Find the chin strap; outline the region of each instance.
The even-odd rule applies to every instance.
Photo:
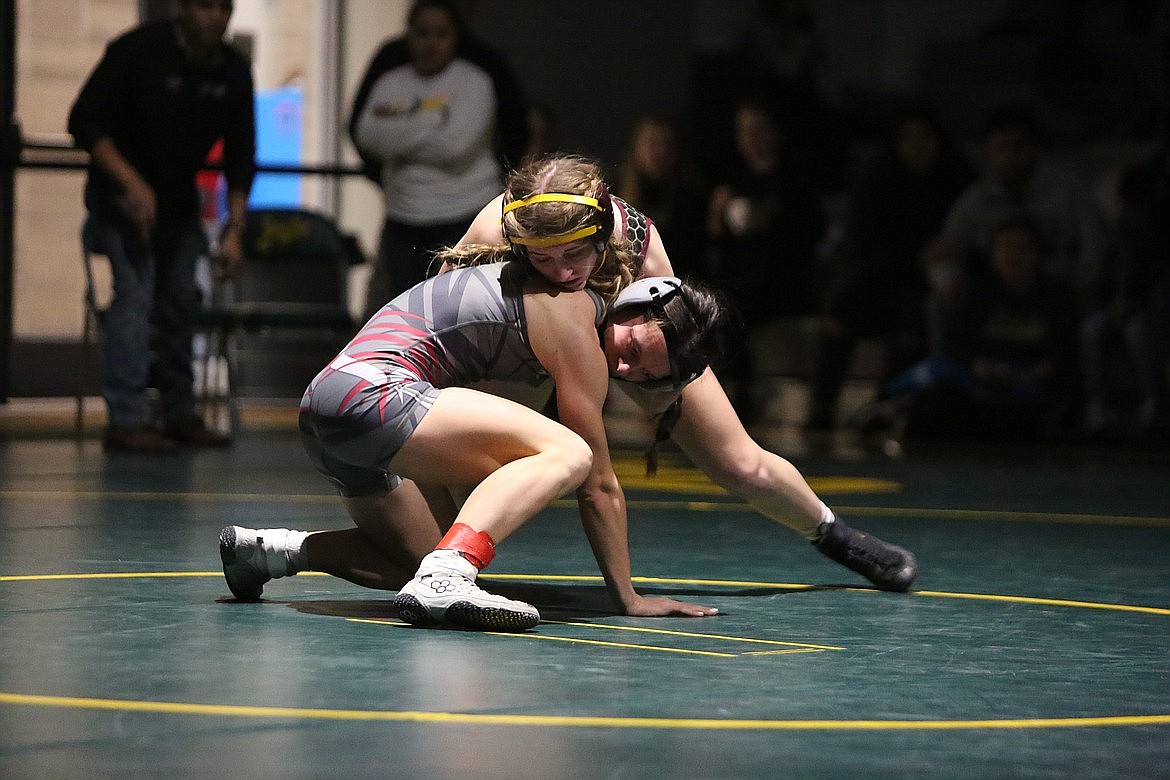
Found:
[[[450,529],[437,546],[435,550],[450,550],[458,552],[480,570],[484,569],[495,556],[495,545],[490,535],[482,531],[476,531],[466,524],[456,522]]]

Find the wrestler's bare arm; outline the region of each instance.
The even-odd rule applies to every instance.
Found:
[[[561,422],[586,440],[593,453],[593,466],[587,481],[577,489],[579,507],[586,534],[594,551],[612,597],[619,606],[625,607],[636,598],[630,578],[630,564],[626,542],[626,523],[624,495],[612,467],[602,413],[608,382],[607,365],[593,326],[594,304],[585,293],[562,293],[555,296],[542,294],[526,296],[525,306],[531,343],[535,354],[554,379],[557,389],[558,414]]]
[[[624,495],[613,468],[603,418],[603,406],[609,384],[607,364],[596,334],[593,302],[584,292],[526,296],[526,311],[533,351],[553,377],[557,387],[558,416],[561,422],[586,440],[593,453],[592,471],[577,491],[579,510],[584,528],[612,598],[626,614],[647,616],[664,615],[706,616],[716,614],[716,610],[663,597],[645,598],[636,593],[631,582],[631,564],[627,540],[627,513]]]
[[[663,276],[673,276],[674,272],[667,252],[661,237],[656,227],[652,223],[650,227],[647,252],[640,271],[640,277]]]
[[[504,236],[501,224],[502,203],[503,195],[501,194],[485,205],[473,220],[467,231],[458,243],[459,245],[480,244],[497,245],[503,243]]]

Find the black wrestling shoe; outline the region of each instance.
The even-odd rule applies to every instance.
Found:
[[[909,589],[917,574],[917,561],[913,554],[902,548],[885,542],[873,536],[849,527],[838,518],[822,528],[819,536],[812,543],[818,550],[829,558],[864,576],[881,590],[903,592]]]

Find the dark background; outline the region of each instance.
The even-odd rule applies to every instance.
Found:
[[[1069,146],[1152,139],[1165,132],[1170,89],[1170,4],[1164,0],[809,0],[802,2],[767,0],[596,0],[584,4],[543,0],[479,0],[473,5],[472,28],[508,55],[532,100],[550,105],[560,114],[562,146],[616,163],[635,118],[651,112],[676,118],[687,133],[696,157],[708,167],[727,152],[727,107],[744,85],[743,76],[761,72],[752,61],[753,40],[765,55],[777,55],[782,47],[773,19],[803,7],[811,18],[819,51],[816,83],[820,97],[839,120],[834,129],[861,145],[869,141],[898,101],[914,97],[932,100],[960,142],[974,142],[987,110],[1005,101],[1031,102],[1053,144]]]

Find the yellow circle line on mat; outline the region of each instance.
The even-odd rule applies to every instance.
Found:
[[[1049,729],[1053,728],[1124,727],[1170,725],[1170,714],[1084,717],[962,720],[833,720],[729,719],[472,714],[464,713],[245,706],[38,695],[0,692],[0,704],[97,710],[234,717],[403,722],[469,725],[498,725],[540,727],[595,727],[712,730],[901,730]],[[972,599],[1139,612],[1170,616],[1170,609],[1044,598],[913,590],[909,595]],[[64,580],[205,577],[220,577],[221,572],[111,572],[103,573],[19,575],[0,575],[0,582]],[[717,586],[810,589],[815,586],[796,584],[749,581],[635,577],[634,582],[665,584],[695,584]],[[482,576],[500,579],[559,581],[602,581],[598,575],[543,575],[499,574]],[[845,588],[849,591],[875,592],[864,588]]]
[[[1130,612],[1170,616],[1170,608],[1024,596],[921,590],[912,590],[907,595],[923,597],[979,600]],[[882,592],[866,587],[829,587],[807,584],[758,581],[633,576],[633,582],[639,584],[692,585],[723,587],[772,588],[790,590],[832,590],[878,594]],[[194,577],[222,577],[222,571],[201,571],[173,572],[118,572],[0,575],[0,582],[107,579],[177,578]],[[513,580],[555,582],[604,582],[599,575],[493,574],[483,573],[480,578],[495,580]],[[303,572],[296,576],[330,576],[319,572]]]
[[[524,632],[504,632],[484,631],[485,634],[507,638],[553,641],[656,652],[661,652],[684,655],[695,655],[726,658],[734,658],[738,654],[720,652],[635,644],[577,638],[535,634]],[[409,629],[411,625],[404,622],[386,619],[346,618],[349,622],[385,625]],[[543,623],[560,621],[542,621]]]
[[[772,653],[843,651],[845,647],[798,643],[739,636],[698,632],[690,632],[594,622],[550,620],[541,620],[541,625],[557,625],[574,626],[593,630],[627,632],[643,635],[655,635],[704,639],[732,643],[759,644],[783,647],[783,650],[759,651],[752,653],[726,653],[711,651],[697,651],[642,644],[619,643],[521,632],[500,632],[484,631],[489,635],[506,637],[583,643],[642,650],[687,654],[708,655],[731,658],[741,655]],[[409,623],[389,618],[347,618],[347,621],[405,628],[410,628]]]
[[[0,703],[62,708],[211,716],[349,721],[379,721],[441,724],[546,727],[602,727],[664,729],[735,730],[954,730],[991,729],[1040,729],[1082,727],[1170,725],[1170,714],[1090,717],[969,720],[785,720],[523,715],[273,707],[48,696],[0,692]]]

